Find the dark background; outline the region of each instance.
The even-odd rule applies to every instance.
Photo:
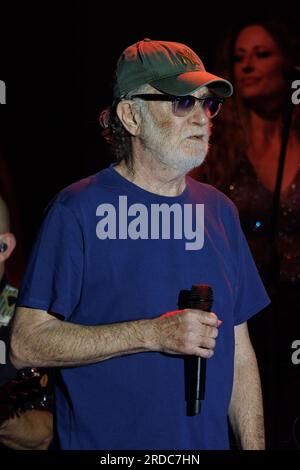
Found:
[[[214,56],[218,42],[225,32],[245,18],[260,16],[275,16],[285,17],[293,27],[298,24],[294,4],[285,2],[285,11],[280,7],[245,4],[238,6],[227,4],[220,6],[214,2],[171,5],[140,3],[136,6],[130,2],[121,5],[97,1],[59,2],[20,2],[1,5],[1,46],[0,79],[6,81],[7,93],[7,104],[0,106],[0,154],[8,163],[15,179],[17,198],[24,230],[24,246],[27,254],[30,249],[42,216],[42,211],[52,197],[63,187],[108,165],[110,160],[108,150],[102,139],[98,119],[99,110],[110,101],[110,87],[114,66],[122,50],[131,44],[146,37],[184,42],[195,50],[203,60],[207,69],[213,71]]]

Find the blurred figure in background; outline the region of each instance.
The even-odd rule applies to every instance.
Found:
[[[0,196],[0,332],[1,350],[0,373],[0,449],[31,450],[46,450],[52,439],[52,406],[47,373],[37,369],[24,370],[17,375],[17,371],[9,361],[8,348],[10,324],[13,317],[18,293],[17,289],[8,284],[5,275],[5,264],[15,249],[16,241],[14,234],[10,232],[10,220],[8,209],[3,199]]]
[[[234,83],[235,93],[224,105],[223,112],[214,127],[209,154],[205,164],[193,172],[193,176],[218,187],[234,201],[239,210],[242,227],[246,235],[257,265],[273,300],[273,308],[250,320],[249,327],[260,365],[265,393],[266,413],[268,417],[270,446],[287,448],[298,446],[295,425],[300,411],[297,398],[300,388],[300,372],[291,360],[292,352],[291,346],[294,339],[299,339],[300,323],[300,106],[293,109],[285,156],[285,161],[278,207],[274,209],[274,193],[283,137],[283,131],[286,114],[291,102],[291,82],[294,78],[295,66],[299,60],[299,38],[292,34],[285,24],[276,20],[250,22],[238,28],[219,47],[218,72]],[[278,216],[276,230],[271,231],[273,218]]]
[[[0,152],[0,193],[7,204],[11,219],[11,229],[18,241],[12,256],[8,260],[6,264],[6,277],[9,282],[16,287],[19,287],[21,280],[22,273],[24,272],[25,266],[25,258],[23,233],[21,217],[16,192],[16,186],[11,168],[6,158]]]

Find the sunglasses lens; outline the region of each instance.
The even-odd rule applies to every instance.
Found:
[[[220,110],[223,102],[215,98],[208,98],[204,100],[203,101],[203,108],[205,111],[207,115],[210,119],[216,116]]]
[[[178,97],[174,100],[173,105],[173,114],[179,117],[183,117],[187,115],[192,111],[194,107],[197,99],[192,96],[181,96],[183,97]],[[208,118],[210,119],[216,116],[220,110],[222,105],[223,101],[214,97],[210,97],[203,99],[200,103]]]
[[[185,116],[191,112],[194,107],[196,99],[191,96],[184,96],[182,97],[178,97],[173,103],[173,110],[175,115],[181,117]]]

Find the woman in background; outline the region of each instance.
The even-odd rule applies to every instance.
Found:
[[[262,376],[269,448],[293,448],[298,446],[299,437],[300,413],[299,395],[300,391],[300,367],[292,363],[292,342],[300,338],[300,106],[294,106],[285,156],[285,162],[278,211],[273,211],[273,199],[282,142],[282,133],[286,111],[290,105],[292,92],[291,82],[294,77],[294,67],[300,59],[299,42],[283,23],[273,20],[250,22],[236,30],[219,48],[218,72],[234,83],[235,92],[233,97],[225,103],[222,112],[214,124],[214,131],[209,154],[206,161],[193,176],[217,187],[230,197],[238,207],[242,226],[265,284],[273,298],[273,306],[249,322],[251,337],[256,350]],[[272,222],[275,212],[278,216],[276,232],[272,233]]]

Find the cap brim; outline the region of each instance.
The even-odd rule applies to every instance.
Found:
[[[195,91],[201,87],[206,86],[214,92],[218,96],[226,98],[231,96],[233,93],[233,87],[230,82],[205,71],[191,71],[182,74],[151,82],[150,84],[155,88],[164,93],[181,96],[189,94]]]

